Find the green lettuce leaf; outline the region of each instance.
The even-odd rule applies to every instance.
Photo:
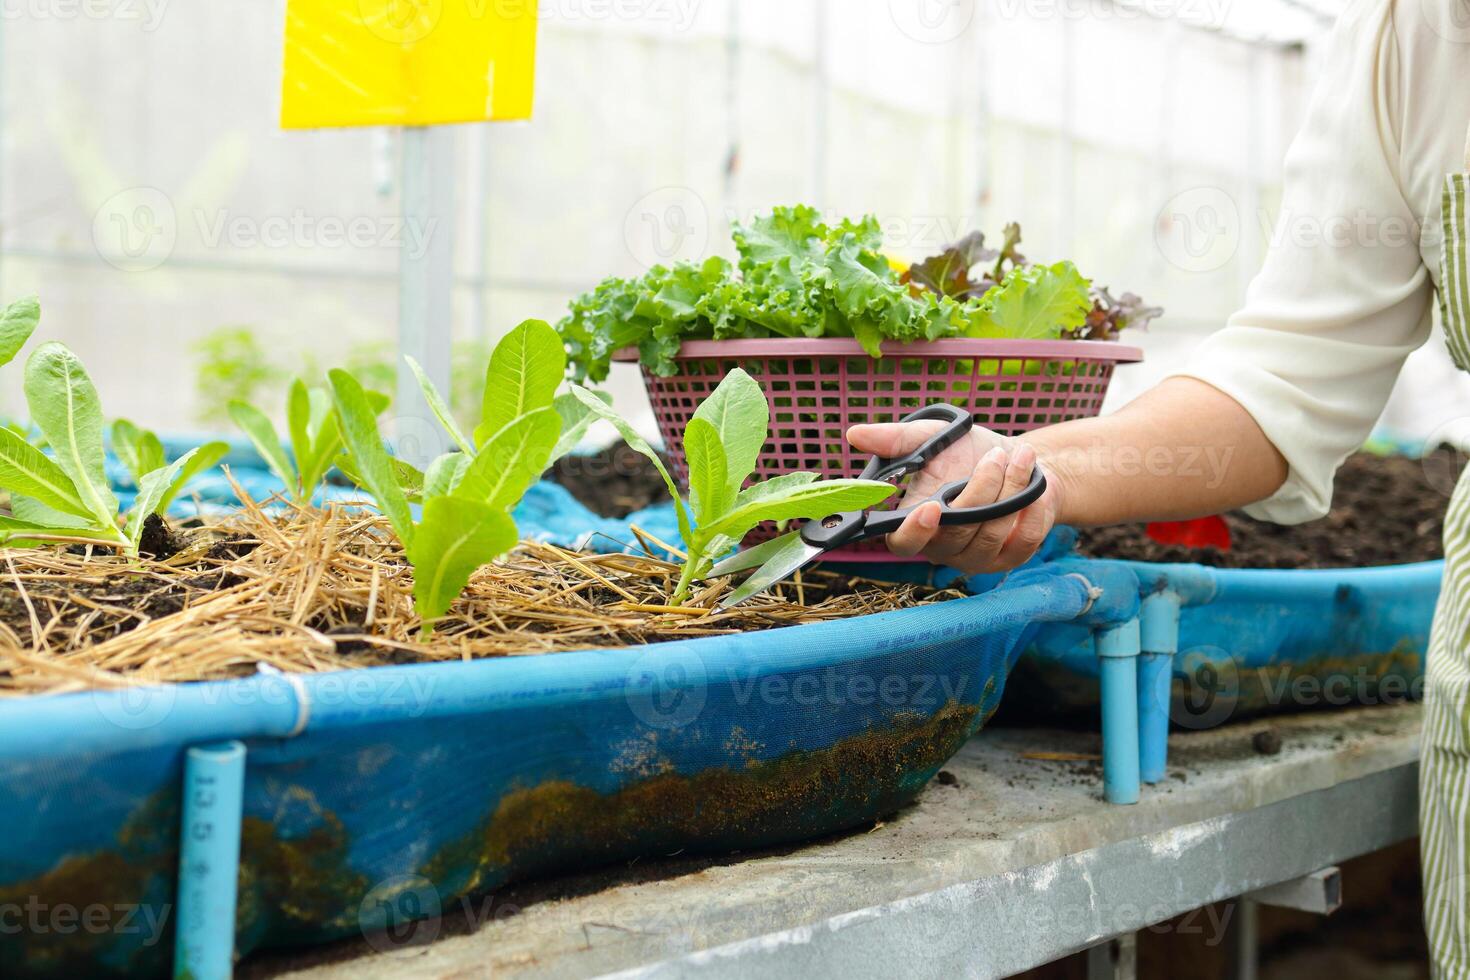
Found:
[[[677,519],[681,534],[685,541],[691,540],[693,535],[692,522],[677,485],[659,455],[637,431],[608,405],[590,391],[577,385],[571,385],[571,392],[589,408],[594,415],[611,423],[617,430],[628,446],[648,458],[662,478],[675,505]]]
[[[422,492],[425,499],[450,494],[459,483],[472,458],[460,452],[450,452],[442,455],[433,460],[424,471]]]
[[[31,295],[17,300],[7,305],[0,313],[0,365],[4,365],[14,359],[39,324],[40,310],[38,297]]]
[[[525,414],[552,406],[556,391],[566,371],[566,356],[561,338],[545,321],[526,320],[508,333],[495,347],[488,367],[480,423],[474,433],[476,443],[482,446],[504,427]]]
[[[361,384],[349,372],[334,368],[329,374],[334,403],[341,421],[342,435],[356,473],[356,481],[374,496],[379,507],[389,520],[405,549],[412,546],[414,535],[413,520],[401,481],[401,471],[396,470],[383,443],[376,421],[377,414]]]
[[[180,474],[196,455],[199,449],[191,449],[172,463],[144,475],[139,482],[139,489],[128,520],[127,537],[134,549],[138,546],[147,517],[160,511],[164,505],[164,498],[179,481]]]
[[[166,488],[155,509],[160,513],[165,513],[178,495],[194,477],[213,468],[230,453],[230,445],[222,441],[213,441],[191,450],[184,465],[176,471],[173,478]]]
[[[116,528],[117,503],[104,472],[103,425],[101,408],[96,390],[78,358],[61,343],[52,341],[41,345],[27,359],[23,388],[32,418],[52,448],[57,463],[69,478],[99,528]]]
[[[1026,266],[1013,269],[999,286],[987,293],[968,332],[971,336],[1037,339],[1057,339],[1065,332],[1076,330],[1085,323],[1092,304],[1089,281],[1081,275],[1072,263],[1063,261],[1050,266]]]
[[[413,357],[405,355],[405,359],[416,379],[429,408],[445,431],[464,453],[473,453],[474,449],[468,439],[461,431],[448,405],[440,392],[419,364]]]
[[[715,524],[700,530],[704,533],[721,535],[737,539],[763,521],[783,521],[801,518],[814,519],[838,512],[865,509],[883,501],[894,492],[893,485],[879,481],[852,479],[839,479],[794,486],[785,491],[742,504]]]
[[[758,383],[744,369],[734,368],[696,410],[693,418],[710,422],[728,465],[727,480],[732,497],[754,470],[769,427],[769,410],[766,398]]]
[[[696,417],[690,420],[685,432],[684,447],[689,473],[690,501],[697,523],[702,526],[718,521],[727,511],[736,491],[730,484],[726,453],[715,426],[705,418]]]
[[[560,418],[550,406],[532,410],[502,428],[479,450],[463,472],[454,491],[454,495],[503,509],[513,506],[544,470],[560,430]]]
[[[0,488],[33,498],[56,510],[79,518],[94,519],[95,515],[82,499],[72,481],[56,462],[9,428],[0,428]]]
[[[236,425],[247,437],[268,467],[285,486],[288,493],[294,498],[300,495],[300,486],[297,471],[279,438],[273,424],[265,414],[250,404],[237,400],[227,402],[227,411]]]
[[[414,587],[415,605],[427,632],[432,632],[432,621],[444,615],[477,569],[509,551],[517,542],[517,530],[513,521],[502,509],[477,501],[455,496],[437,496],[429,499],[424,505],[417,533],[406,553],[414,568]]]

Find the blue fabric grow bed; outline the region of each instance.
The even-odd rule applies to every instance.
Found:
[[[383,911],[364,896],[395,897],[402,881],[441,900],[533,875],[674,851],[744,850],[818,836],[869,822],[907,803],[994,709],[1017,653],[1043,621],[1074,618],[1088,605],[1087,587],[1079,579],[1044,569],[1020,574],[986,595],[853,620],[634,648],[233,681],[19,699],[0,705],[0,804],[8,829],[0,844],[0,906],[147,908],[135,924],[162,920],[173,897],[182,755],[189,745],[241,737],[247,749],[238,949],[326,941],[378,924]],[[0,942],[0,974],[7,977],[148,976],[166,972],[171,944],[145,928],[132,933],[27,931]]]
[[[1099,603],[1079,576],[1043,566],[1019,572],[983,595],[855,619],[639,647],[293,676],[263,674],[240,680],[13,699],[0,702],[0,912],[46,917],[62,907],[107,909],[105,930],[30,928],[0,937],[0,977],[159,976],[170,968],[183,758],[189,746],[240,738],[246,747],[237,950],[326,941],[434,910],[434,904],[527,877],[677,851],[747,850],[824,835],[872,821],[906,804],[995,709],[1015,659],[1042,623],[1074,619]],[[528,535],[605,548],[630,540],[625,523],[594,518],[558,487],[542,484],[530,493],[516,517]],[[244,457],[231,468],[236,479],[259,497],[276,487]],[[229,501],[227,485],[205,479],[192,488],[206,509]],[[1126,619],[1138,605],[1131,584],[1122,584],[1115,614]],[[633,518],[658,534],[667,515],[654,509]]]
[[[1364,664],[1372,677],[1418,680],[1440,565],[1322,572],[1233,571],[1120,562],[1041,562],[1002,579],[974,580],[970,598],[850,620],[630,648],[207,683],[0,701],[0,808],[9,832],[0,839],[0,916],[99,907],[110,911],[106,930],[28,929],[0,936],[0,977],[157,976],[170,966],[183,757],[189,746],[239,738],[247,747],[237,943],[239,951],[320,942],[428,913],[453,898],[523,878],[674,851],[744,851],[860,827],[907,803],[994,710],[1023,649],[1031,651],[1016,676],[1050,705],[1096,710],[1098,666],[1094,629],[1131,623],[1135,655],[1140,596],[1178,592],[1182,609],[1175,670],[1198,685],[1209,676],[1211,718],[1249,709],[1283,677]],[[599,550],[625,547],[628,522],[598,519],[554,485],[540,484],[515,514],[526,535]],[[244,451],[231,461],[235,478],[258,498],[278,488]],[[202,509],[226,506],[234,496],[221,476],[194,485]],[[670,508],[652,508],[630,519],[665,540],[675,540]],[[1064,531],[1045,553],[1057,558],[1069,545]],[[1104,750],[1135,754],[1146,739]]]
[[[1145,594],[1168,587],[1184,591],[1170,711],[1174,724],[1188,728],[1212,727],[1233,718],[1275,711],[1416,699],[1421,695],[1429,633],[1443,573],[1443,561],[1353,569],[1236,569],[1079,559],[1069,563],[1083,571],[1105,565],[1135,573]],[[1068,715],[1095,712],[1099,701],[1098,666],[1087,629],[1073,624],[1049,624],[1041,630],[1015,670],[1007,706],[1032,718],[1038,713]]]

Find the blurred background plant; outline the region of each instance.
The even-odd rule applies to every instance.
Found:
[[[283,404],[286,390],[302,362],[292,366],[289,350],[267,350],[255,330],[245,326],[221,326],[206,333],[190,346],[196,362],[195,389],[198,418],[207,425],[231,427],[228,403],[234,400],[267,407]],[[330,367],[342,367],[358,378],[366,389],[392,392],[396,378],[396,349],[392,342],[383,340],[359,344],[341,352],[329,363],[315,354],[305,357],[303,375],[319,384]],[[451,389],[446,395],[457,418],[464,423],[474,418],[482,399],[485,371],[493,345],[481,340],[457,340],[452,348]]]

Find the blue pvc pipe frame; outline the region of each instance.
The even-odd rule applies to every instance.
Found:
[[[1139,737],[1140,777],[1143,783],[1156,784],[1164,778],[1167,764],[1169,717],[1174,659],[1178,651],[1180,598],[1176,592],[1165,590],[1143,596],[1140,613],[1140,650],[1137,685]]]
[[[1092,610],[1092,627],[1100,680],[1103,741],[1104,796],[1111,803],[1127,805],[1139,801],[1142,784],[1162,781],[1167,767],[1169,716],[1174,661],[1178,651],[1181,607],[1210,603],[1219,592],[1215,570],[1197,565],[1163,565],[1137,562],[1070,560],[1056,563],[1107,586],[1108,600]]]
[[[1179,651],[1181,607],[1206,604],[1214,600],[1220,589],[1215,569],[1193,564],[1158,564],[1127,561],[1126,566],[1138,578],[1140,593],[1140,654],[1138,676],[1139,758],[1140,778],[1143,783],[1154,784],[1163,780],[1167,768],[1169,723],[1174,663]]]
[[[1139,682],[1140,627],[1138,619],[1134,617],[1121,625],[1102,628],[1095,633],[1096,652],[1100,660],[1101,710],[1102,715],[1104,795],[1108,802],[1116,804],[1135,804],[1140,799]]]
[[[178,907],[175,923],[174,977],[195,980],[229,980],[233,970],[246,749],[239,740],[192,747],[187,751],[184,768],[177,899]]]

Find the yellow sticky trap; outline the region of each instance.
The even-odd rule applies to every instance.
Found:
[[[423,125],[472,121],[529,119],[532,111],[537,0],[287,0],[281,120],[282,128],[381,125]]]

